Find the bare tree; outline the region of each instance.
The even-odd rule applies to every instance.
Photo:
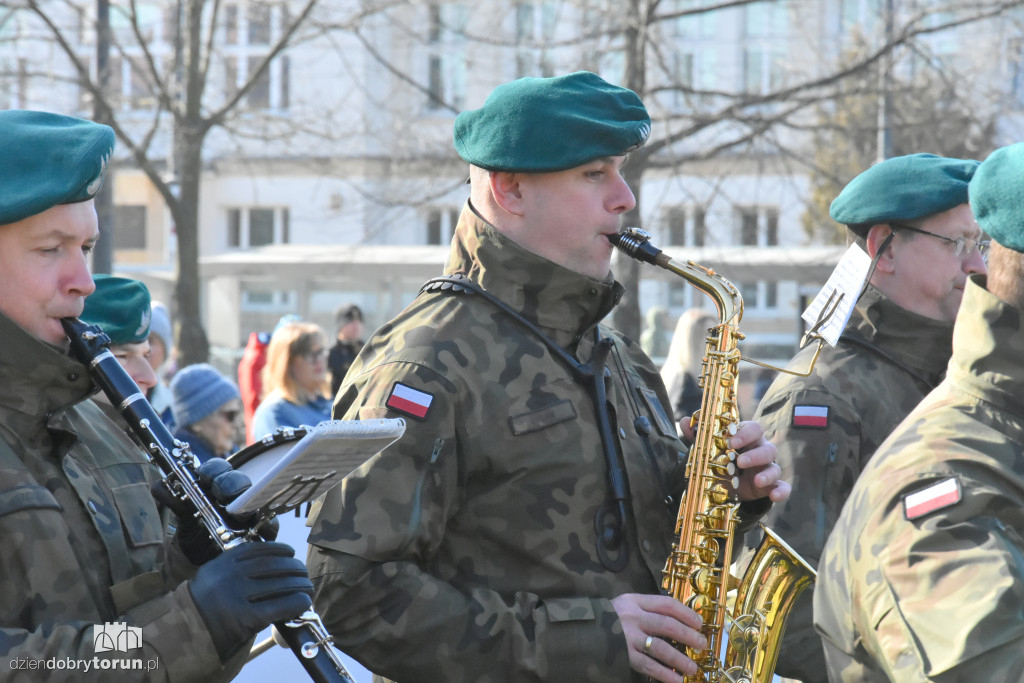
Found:
[[[62,24],[59,6],[38,0],[26,0],[28,8],[42,21],[71,64],[81,84],[93,98],[95,108],[114,129],[120,142],[163,198],[174,222],[178,241],[178,273],[175,297],[177,319],[181,322],[178,344],[182,364],[206,361],[210,347],[201,321],[198,262],[199,252],[199,196],[204,142],[212,129],[230,124],[232,114],[245,105],[247,95],[266,78],[268,67],[295,39],[319,1],[305,0],[297,12],[284,21],[277,39],[269,45],[261,62],[253,67],[229,97],[222,97],[224,91],[211,88],[218,35],[224,30],[220,0],[180,0],[175,7],[175,57],[167,63],[154,54],[135,0],[115,6],[127,22],[134,46],[140,56],[133,60],[132,69],[151,89],[153,105],[148,125],[140,127],[122,118],[120,106],[103,87],[80,52],[79,42],[70,26]],[[169,124],[172,141],[170,156],[160,149],[154,151],[154,143]],[[125,43],[114,39],[114,50],[127,55]],[[78,7],[70,2],[63,7],[78,16]]]

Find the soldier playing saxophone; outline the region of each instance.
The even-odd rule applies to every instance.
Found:
[[[619,300],[622,290],[609,273],[612,248],[607,238],[619,231],[620,216],[636,203],[621,174],[627,153],[645,142],[651,128],[648,114],[636,94],[581,71],[557,78],[516,80],[495,90],[481,109],[460,114],[455,123],[455,147],[470,166],[470,197],[456,229],[445,277],[432,280],[409,307],[370,339],[338,391],[335,418],[409,417],[406,437],[358,470],[328,495],[311,531],[309,565],[316,592],[314,603],[339,646],[380,675],[396,681],[640,681],[645,676],[674,683],[697,667],[668,641],[703,647],[697,615],[673,598],[659,594],[683,483],[686,447],[678,440],[658,370],[637,344],[599,323]],[[739,450],[741,515],[744,526],[790,491],[774,463],[776,452],[755,423],[744,423],[731,441]]]

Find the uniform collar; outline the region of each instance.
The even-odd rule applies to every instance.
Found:
[[[1020,391],[1020,382],[1024,365],[1024,337],[1021,333],[1024,317],[1021,310],[1004,302],[987,291],[985,275],[972,275],[968,279],[963,300],[955,326],[953,342],[953,355],[949,368],[949,375],[973,393],[1019,416],[1024,416],[1024,396]]]
[[[591,328],[608,314],[621,297],[623,289],[610,275],[605,280],[597,280],[567,269],[525,249],[501,233],[479,216],[468,201],[457,224],[445,270],[446,275],[461,272],[545,331],[560,345],[567,348],[578,343],[584,332]]]
[[[80,402],[93,393],[94,389],[85,366],[73,360],[60,349],[40,341],[4,314],[0,313],[0,372],[0,406],[31,417],[47,416],[54,411]]]
[[[869,285],[857,304],[856,309],[844,333],[859,336],[866,341],[883,349],[895,359],[920,373],[933,384],[937,384],[945,372],[952,350],[953,323],[933,319],[912,312],[897,305],[876,288]]]

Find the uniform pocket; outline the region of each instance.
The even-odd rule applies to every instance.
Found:
[[[133,548],[163,543],[163,527],[148,483],[138,482],[112,488],[113,498],[129,543]]]
[[[573,405],[568,399],[563,399],[538,410],[509,417],[509,423],[513,435],[519,436],[543,429],[564,422],[575,419],[577,414]]]

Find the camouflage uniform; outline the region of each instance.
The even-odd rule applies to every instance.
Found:
[[[824,348],[810,376],[780,375],[762,399],[754,419],[761,423],[768,438],[777,446],[782,478],[791,482],[795,495],[766,514],[764,523],[776,531],[811,564],[817,566],[825,540],[857,478],[880,443],[941,379],[951,354],[952,324],[923,317],[899,307],[870,286],[859,302],[836,348]],[[802,593],[788,621],[776,673],[809,682],[825,680],[823,651],[812,623],[812,591]],[[796,355],[788,368],[805,371],[816,347],[809,346]],[[760,539],[760,533],[750,533],[746,543],[753,548]],[[817,408],[817,420],[803,414],[807,406]],[[823,407],[828,413],[820,417]]]
[[[223,670],[208,632],[184,581],[193,568],[168,540],[164,521],[150,493],[150,482],[158,475],[120,429],[108,421],[94,402],[86,400],[92,389],[84,367],[36,339],[0,313],[0,533],[5,545],[0,561],[0,681],[211,681],[231,679]],[[95,654],[92,626],[115,622],[142,628],[142,649]],[[85,669],[21,669],[44,660],[86,660],[105,659],[159,660],[155,670]]]
[[[998,300],[983,289],[984,277],[970,277],[954,334],[954,353],[946,380],[920,404],[880,447],[857,482],[825,547],[814,602],[814,623],[823,636],[831,681],[1024,681],[1024,541],[1024,404],[1020,393],[1024,335],[1021,311]]]
[[[314,603],[341,648],[378,673],[403,681],[632,681],[626,645],[611,599],[624,592],[657,592],[671,537],[676,505],[666,506],[666,495],[680,489],[685,454],[664,408],[668,403],[657,369],[636,344],[601,326],[616,342],[609,360],[608,404],[625,465],[635,524],[628,527],[629,562],[618,574],[603,567],[595,549],[595,514],[607,497],[608,477],[592,401],[583,387],[537,338],[477,294],[425,293],[371,338],[348,374],[335,403],[335,417],[345,419],[395,417],[393,393],[398,382],[431,397],[423,419],[410,417],[404,438],[369,461],[328,494],[311,530],[310,574],[317,591]],[[524,250],[479,219],[467,205],[457,228],[446,272],[463,273],[521,313],[577,358],[587,360],[594,348],[594,328],[620,298],[621,285],[581,276]]]

